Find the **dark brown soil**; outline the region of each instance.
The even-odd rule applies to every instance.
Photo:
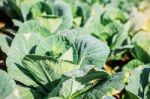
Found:
[[[5,62],[6,62],[6,58],[4,54],[0,52],[0,69],[7,71],[5,70],[7,70]]]

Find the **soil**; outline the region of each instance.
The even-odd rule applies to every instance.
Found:
[[[2,53],[0,53],[0,69],[7,71],[5,70],[7,70],[5,62],[6,62],[6,58],[4,54]]]

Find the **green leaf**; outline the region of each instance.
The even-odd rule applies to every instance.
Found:
[[[87,35],[83,36],[80,36],[76,38],[72,39],[72,41],[71,42],[69,38],[69,44],[68,41],[68,37],[67,39],[64,35],[65,38],[64,38],[61,36],[52,36],[47,38],[38,44],[36,50],[36,54],[39,55],[47,55],[57,59],[61,59],[65,57],[64,61],[65,60],[67,60],[71,61],[76,64],[80,66],[83,66],[89,64],[98,66],[102,67],[105,62],[107,57],[109,53],[109,49],[107,45],[103,42],[91,36]],[[65,53],[69,53],[68,56],[65,56],[67,54]],[[72,50],[73,48],[73,52],[72,54]],[[71,31],[70,33],[72,33]],[[73,61],[71,60],[73,59]],[[73,55],[73,58],[72,57]]]
[[[57,61],[56,59],[46,56],[32,55],[28,55],[25,57],[24,58],[22,62],[25,68],[30,74],[31,75],[36,79],[36,81],[42,84],[43,85],[45,85],[60,78],[65,72],[68,72],[78,68],[80,67],[69,62],[61,61]]]
[[[127,13],[116,7],[111,5],[107,5],[104,12],[103,13],[101,18],[103,18],[101,20],[104,25],[105,25],[112,21],[119,20],[123,23],[126,22],[129,17]]]
[[[34,19],[37,20],[39,23],[40,24],[46,28],[52,33],[55,33],[56,31],[62,23],[63,22],[62,18],[48,18],[41,17]],[[54,24],[55,24],[55,25],[54,26]]]
[[[5,8],[5,11],[6,11],[7,15],[11,15],[12,18],[18,19],[20,20],[23,21],[23,17],[22,17],[21,9],[19,8],[19,6],[17,5],[17,1],[14,0],[5,0],[6,2],[5,2],[6,4],[4,7],[6,6],[7,8]],[[4,0],[3,0],[4,1]],[[9,8],[9,9],[8,9]]]
[[[75,18],[73,20],[75,25],[77,25],[79,27],[81,23],[81,19],[83,18],[80,17]]]
[[[109,53],[109,49],[107,45],[103,42],[91,36],[86,35],[84,36],[80,36],[75,39],[73,40],[75,41],[69,41],[70,42],[74,43],[73,45],[68,43],[68,41],[68,39],[61,36],[52,36],[47,38],[38,44],[36,50],[36,54],[39,55],[47,55],[57,59],[59,58],[60,59],[69,60],[69,61],[74,63],[80,66],[83,66],[89,64],[98,66],[102,67],[105,62],[107,57]],[[73,53],[72,51],[73,48]],[[73,62],[72,60],[73,58]]]
[[[136,58],[140,59],[139,60],[144,62],[145,63],[149,63],[150,59],[150,45],[149,47],[150,41],[150,33],[148,32],[141,32],[137,33],[133,38],[132,41],[134,44],[134,49],[133,50],[135,54]]]
[[[83,67],[82,67],[79,69],[74,70],[70,72],[65,73],[64,75],[68,77],[74,77],[72,78],[76,77],[76,80],[82,83],[83,84],[85,84],[91,81],[91,80],[103,78],[108,78],[109,75],[104,71],[95,67],[96,66],[87,65]]]
[[[57,16],[56,17],[53,15],[52,14],[52,6],[47,5],[46,2],[38,2],[38,3],[34,5],[31,9],[30,14],[31,14],[33,19],[34,19],[38,22],[39,22],[40,25],[45,27],[46,28],[52,33],[54,33],[55,32],[62,22],[62,18],[61,18]]]
[[[22,22],[21,21],[16,19],[12,19],[14,25],[20,27],[22,27],[20,26],[24,23]]]
[[[125,65],[124,64],[123,70],[127,70],[131,71],[135,69],[137,67],[144,64],[142,63],[144,62],[142,62],[137,59],[134,59],[130,61]]]
[[[76,11],[77,15],[78,15],[82,17],[81,24],[82,25],[84,25],[88,19],[90,15],[91,10],[89,5],[87,3],[81,2],[77,2],[77,6],[76,4],[77,8],[77,13]]]
[[[125,91],[128,93],[125,94],[125,98],[131,99],[129,98],[138,99],[140,98],[128,91]]]
[[[145,91],[144,94],[145,98],[148,99],[150,98],[150,93],[149,95],[150,91],[150,84],[148,85],[147,85],[144,91]]]
[[[62,36],[62,37],[67,39],[69,44],[71,44],[71,45],[75,43],[76,38],[82,34],[84,34],[84,28],[78,28],[76,29],[70,29],[62,30],[56,33],[56,35],[61,36]]]
[[[119,33],[115,34],[117,35],[112,38],[111,50],[112,49],[113,50],[118,49],[124,45],[122,44],[126,41],[124,40],[127,40],[129,31],[131,27],[131,21],[127,21],[125,24],[121,24],[120,22],[117,23],[116,21],[115,24],[118,24],[116,26],[118,30],[117,32]],[[126,45],[128,45],[127,43]]]
[[[79,82],[74,79],[76,78],[71,78],[69,79],[64,82],[63,82],[62,86],[60,90],[59,96],[61,96],[66,99],[70,99],[73,94],[80,90],[84,88],[85,85],[84,85]]]
[[[37,45],[36,52],[34,52],[38,55],[46,55],[50,56],[54,58],[58,58],[62,55],[67,51],[67,42],[60,36],[51,36],[45,39]]]
[[[95,34],[98,38],[100,34],[104,32],[101,31],[104,31],[104,27],[100,22],[100,16],[103,10],[103,8],[102,8],[98,5],[94,5],[92,8],[91,16],[90,16],[84,26],[86,32],[84,33]]]
[[[68,6],[70,5],[65,2],[60,0],[56,0],[58,1],[55,1],[53,5],[53,9],[54,15],[57,15],[63,18],[61,19],[63,20],[59,27],[58,27],[57,31],[66,29],[70,29],[72,27],[73,21],[73,17],[70,6]]]
[[[5,71],[1,70],[0,71],[0,97],[2,97],[2,99],[6,98],[7,99],[13,99],[11,98],[19,99],[18,92],[16,88],[16,84],[15,83],[11,78]]]
[[[107,80],[103,80],[101,81],[88,91],[83,94],[80,98],[93,99],[97,99],[102,97],[106,95],[114,95],[121,92],[125,86],[125,84],[124,80],[126,77],[125,78],[125,73],[121,72],[119,73],[118,73],[114,75]]]
[[[20,34],[16,35],[12,43],[7,55],[8,55],[6,62],[8,73],[12,78],[25,84],[25,85],[29,85],[36,86],[35,82],[32,82],[34,81],[23,73],[25,72],[22,72],[23,67],[21,62],[23,57],[28,54],[30,53],[34,53],[35,48],[38,43],[43,39],[39,34],[31,33],[27,33],[23,34]]]
[[[11,44],[12,39],[6,35],[2,34],[0,36],[0,47],[3,52],[7,54],[10,46]]]
[[[52,14],[52,8],[47,4],[45,3],[47,2],[36,2],[38,3],[34,4],[30,10],[30,13],[33,19],[34,18],[35,19],[39,17],[42,17],[43,15]]]
[[[65,98],[57,97],[51,97],[49,98],[47,99],[63,99]]]
[[[24,21],[27,20],[27,15],[28,15],[30,10],[33,5],[41,1],[44,1],[42,0],[35,0],[31,1],[23,0],[16,0],[16,2],[18,5],[21,11]]]
[[[2,0],[0,2],[0,7],[4,5],[4,1]]]
[[[77,99],[75,98],[81,95],[95,85],[91,83],[94,83],[98,81],[98,80],[102,80],[108,78],[108,74],[105,72],[96,68],[97,67],[89,65],[79,68],[81,69],[76,69],[72,71],[65,73],[58,85],[50,92],[52,93],[49,93],[49,97],[57,96],[59,95],[61,97],[66,98]]]
[[[103,99],[117,99],[115,97],[108,95],[106,95],[101,98]]]
[[[71,48],[69,49],[62,55],[61,56],[59,59],[62,60],[73,62],[73,49]]]
[[[18,34],[32,33],[37,33],[44,37],[50,36],[51,34],[48,30],[36,21],[34,20],[29,20],[31,21],[27,21],[22,24],[17,33]]]
[[[148,94],[145,94],[150,91],[148,90],[147,89],[150,83],[150,78],[149,80],[150,76],[150,69],[149,65],[144,65],[142,66],[141,66],[135,69],[131,72],[131,76],[129,78],[128,85],[124,88],[127,90],[127,94],[128,93],[130,98],[132,98],[132,97],[131,93],[132,94],[138,98],[143,99],[149,99],[145,97],[148,97]]]
[[[20,86],[22,85],[18,85],[17,87],[19,92],[19,94],[21,98],[22,99],[42,99],[42,98],[41,94],[36,91],[36,90],[26,87]]]
[[[74,61],[81,66],[88,65],[94,65],[99,67],[99,68],[103,67],[104,64],[107,58],[110,51],[109,48],[106,43],[103,42],[93,37],[88,35],[83,35],[85,36],[79,36],[76,40],[74,46]]]
[[[75,0],[77,1],[64,0],[64,1],[70,5],[72,12],[72,13],[75,17],[78,7],[77,9],[77,3],[80,1]]]

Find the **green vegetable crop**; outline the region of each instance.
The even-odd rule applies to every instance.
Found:
[[[0,99],[150,99],[150,13],[149,0],[1,0],[0,3],[0,27]]]

